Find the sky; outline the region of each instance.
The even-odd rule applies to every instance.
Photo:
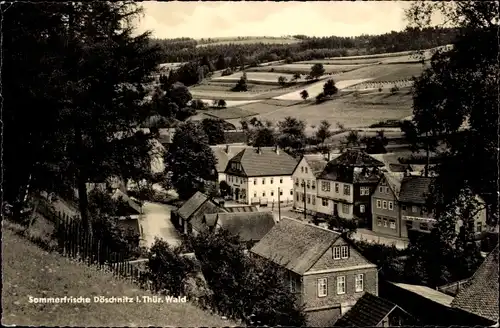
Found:
[[[364,34],[381,34],[393,31],[402,31],[407,25],[404,14],[404,9],[408,7],[410,3],[403,1],[376,1],[286,2],[279,2],[275,1],[263,2],[167,2],[143,1],[144,14],[137,23],[137,32],[151,31],[154,38],[168,38],[189,37],[197,39],[204,38],[247,36],[277,36],[301,34],[311,36],[358,36]]]

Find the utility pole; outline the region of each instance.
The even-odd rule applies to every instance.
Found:
[[[279,217],[278,221],[282,220],[281,219],[281,215],[280,202],[280,187],[278,187],[278,217]]]

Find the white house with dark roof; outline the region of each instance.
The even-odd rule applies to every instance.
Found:
[[[295,209],[304,210],[304,209],[308,212],[317,212],[317,191],[318,187],[316,181],[317,178],[326,166],[327,162],[323,155],[303,155],[295,169],[292,175],[294,183],[294,200],[293,205]]]
[[[238,202],[248,204],[257,204],[265,206],[270,203],[275,202],[287,202],[293,200],[293,184],[292,175],[298,161],[276,147],[261,147],[259,148],[245,148],[229,160],[225,170],[226,181],[231,189],[233,199]]]

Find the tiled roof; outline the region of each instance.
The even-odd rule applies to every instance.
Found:
[[[452,296],[445,294],[437,290],[425,286],[409,284],[399,283],[391,283],[394,285],[401,288],[421,296],[434,302],[445,306],[450,307],[453,300]]]
[[[217,159],[217,163],[216,168],[217,172],[224,172],[227,166],[228,161],[233,157],[244,149],[249,148],[249,146],[244,146],[228,145],[230,146],[222,145],[217,145],[215,146],[210,146],[213,152],[216,159]]]
[[[270,231],[275,224],[274,217],[272,212],[249,212],[243,213],[230,213],[208,214],[205,215],[205,220],[206,224],[212,227],[215,225],[218,228],[224,229],[235,235],[238,235],[242,241],[259,241]]]
[[[385,172],[383,175],[386,181],[394,193],[396,197],[396,199],[399,199],[401,190],[401,185],[404,178],[404,173]]]
[[[403,178],[402,183],[401,181],[400,201],[405,203],[424,204],[426,203],[427,197],[430,191],[430,187],[432,183],[432,178],[420,176],[408,176]]]
[[[326,166],[327,162],[323,155],[304,155],[304,159],[308,164],[313,173],[316,177],[319,176]]]
[[[363,296],[359,299],[351,309],[335,322],[334,327],[375,327],[390,313],[397,307],[397,305],[385,299],[379,297],[367,292],[365,292]]]
[[[498,285],[499,273],[498,268],[499,262],[498,258],[499,254],[499,247],[497,246],[487,257],[466,285],[458,294],[452,302],[452,306],[496,322],[499,320],[499,283]]]
[[[127,195],[117,188],[112,195],[111,198],[115,200],[121,199],[128,204],[129,208],[123,211],[124,212],[119,214],[121,215],[126,215],[124,216],[131,215],[136,215],[141,214],[141,210],[140,206]]]
[[[186,201],[178,211],[179,216],[184,219],[186,219],[190,218],[199,207],[208,200],[208,197],[204,194],[200,192],[196,192],[193,196]]]
[[[329,165],[340,165],[354,167],[362,167],[366,166],[371,167],[378,166],[376,167],[381,167],[385,166],[385,164],[371,156],[365,152],[361,150],[347,150],[338,157],[329,162]]]
[[[257,212],[260,210],[255,206],[228,206],[224,208],[230,213],[237,212]]]
[[[369,171],[365,173],[361,171],[355,171],[353,174],[353,178],[352,182],[356,184],[375,184],[379,182],[381,175],[379,171]]]
[[[322,179],[347,183],[366,184],[375,184],[379,182],[380,176],[380,171],[376,168],[366,168],[367,172],[364,172],[364,170],[356,167],[348,167],[342,166],[332,165],[328,163],[323,171],[318,176],[319,179]]]
[[[191,224],[194,229],[200,232],[204,230],[205,228],[204,218],[206,214],[225,213],[226,211],[225,209],[219,206],[211,200],[208,200],[202,204],[191,216],[190,221]]]
[[[341,236],[338,233],[293,219],[284,217],[251,249],[251,252],[272,261],[281,266],[296,273],[301,275],[310,269],[327,250]]]
[[[291,176],[297,164],[297,160],[287,154],[282,150],[276,151],[274,147],[261,147],[259,151],[258,149],[247,148],[243,150],[232,158],[231,158],[229,162],[236,162],[241,163],[242,171],[235,171],[228,165],[225,171],[226,173],[240,175],[249,177],[262,176],[285,176],[289,175]]]

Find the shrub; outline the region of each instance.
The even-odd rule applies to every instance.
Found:
[[[229,68],[228,68],[224,70],[223,70],[221,74],[221,76],[228,76],[232,74],[233,74],[233,70]]]

